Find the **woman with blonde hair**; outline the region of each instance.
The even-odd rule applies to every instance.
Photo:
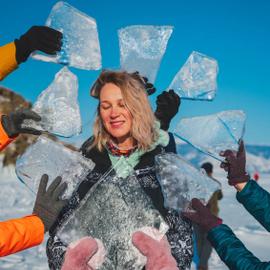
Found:
[[[160,185],[157,180],[155,172],[155,156],[163,152],[168,151],[167,147],[170,139],[168,132],[160,128],[160,123],[168,128],[170,120],[177,111],[180,104],[180,98],[171,90],[168,92],[163,92],[158,98],[156,115],[160,121],[159,122],[151,108],[147,95],[145,79],[137,73],[128,73],[124,71],[103,71],[98,78],[91,89],[91,95],[99,100],[97,111],[97,115],[94,123],[93,134],[81,147],[81,152],[86,158],[90,158],[95,164],[95,168],[80,185],[75,194],[67,206],[63,210],[59,217],[58,223],[67,218],[77,206],[91,188],[110,167],[116,164],[120,157],[125,157],[126,161],[131,165],[135,172],[139,182],[148,196],[152,199],[153,204],[163,217],[169,226],[169,230],[166,234],[172,250],[172,254],[176,261],[179,268],[183,270],[190,267],[192,256],[192,234],[191,225],[180,217],[178,213],[169,210],[164,207],[164,200]],[[48,241],[47,252],[50,269],[61,269],[66,248],[62,242],[55,235],[58,227],[56,223],[55,227],[51,232],[51,236]],[[164,105],[169,99],[174,101],[175,106],[171,106],[162,114],[160,109],[165,109]]]

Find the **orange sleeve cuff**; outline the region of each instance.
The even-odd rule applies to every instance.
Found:
[[[10,73],[18,67],[18,65],[16,59],[16,47],[14,42],[12,42],[10,43],[0,47],[0,80],[2,80]]]
[[[16,138],[9,138],[3,127],[1,123],[1,120],[0,122],[0,151],[1,151],[11,142]],[[3,115],[0,115],[0,120],[2,116]]]
[[[39,217],[35,215],[30,215],[22,218],[9,220],[4,222],[0,222],[0,256],[4,256],[18,252],[28,248],[41,244],[44,238],[44,227],[43,223]]]

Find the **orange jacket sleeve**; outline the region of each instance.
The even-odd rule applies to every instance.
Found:
[[[1,123],[1,120],[0,123],[0,152],[11,142],[16,138],[9,138],[3,127]],[[0,116],[0,121],[1,119],[1,114]]]
[[[10,73],[18,67],[18,65],[16,59],[16,50],[15,43],[13,42],[10,43],[0,47],[0,80],[2,80]]]
[[[4,222],[0,222],[0,256],[4,256],[12,254],[37,245],[41,244],[44,238],[44,227],[43,223],[39,217],[35,215],[30,215],[25,217],[17,219],[9,220]]]

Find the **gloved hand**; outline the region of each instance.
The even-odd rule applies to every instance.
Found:
[[[27,119],[31,119],[35,121],[40,121],[41,117],[36,113],[35,112],[28,109],[25,109],[14,112],[13,112],[8,115],[2,115],[1,121],[4,129],[7,134],[10,138],[14,137],[20,134],[20,133],[24,133],[36,135],[40,135],[41,133],[40,131],[33,128],[24,128],[22,127],[23,121]]]
[[[151,94],[155,93],[156,89],[153,84],[148,81],[148,78],[143,76],[142,78],[143,78],[146,91],[148,95],[153,95]]]
[[[61,183],[62,177],[57,177],[51,184],[46,191],[48,180],[48,175],[44,174],[41,178],[35,203],[33,210],[33,214],[36,214],[41,219],[43,223],[45,228],[45,232],[49,231],[49,230],[56,220],[60,212],[64,206],[67,202],[67,200],[62,200],[58,198],[61,196],[67,187],[67,183]]]
[[[2,115],[1,121],[4,129],[7,134],[10,138],[14,137],[20,134],[20,133],[24,133],[36,135],[40,135],[42,133],[41,132],[35,129],[31,128],[24,128],[22,127],[23,121],[27,119],[31,119],[35,121],[39,121],[42,119],[41,118],[38,114],[31,110],[27,109],[22,109],[24,110],[19,110],[15,112],[12,112],[8,115]]]
[[[154,239],[140,231],[133,233],[132,242],[138,249],[143,255],[147,257],[146,270],[178,270],[177,264],[174,258],[171,254],[171,248],[165,235],[160,242]]]
[[[139,77],[142,81],[145,87],[145,89],[148,95],[153,95],[151,94],[155,93],[156,89],[152,83],[150,83],[147,77],[141,76],[139,72],[137,71],[133,73],[137,76],[139,76]]]
[[[98,245],[95,239],[94,239],[90,237],[86,237],[81,239],[80,239],[78,243],[75,246],[71,247],[69,246],[67,250],[65,255],[65,259],[62,267],[61,270],[95,270],[89,266],[88,262],[93,255],[98,251]]]
[[[209,208],[208,207],[203,205],[199,199],[195,198],[193,198],[191,202],[191,205],[195,212],[188,211],[184,212],[182,212],[182,216],[183,216],[196,223],[200,226],[207,232],[219,225],[222,224],[222,220],[211,213]]]
[[[238,152],[236,153],[230,150],[228,150],[220,152],[220,156],[225,157],[225,162],[222,162],[220,166],[221,168],[225,168],[223,169],[228,172],[228,177],[227,175],[229,185],[236,185],[240,183],[244,183],[249,181],[250,177],[246,171],[246,155],[245,150],[244,143],[241,139]]]
[[[30,54],[36,50],[39,50],[45,53],[52,55],[56,54],[56,52],[61,50],[62,42],[62,33],[54,29],[50,28],[46,26],[33,26],[23,35],[19,39],[15,39],[16,53],[16,60],[18,64],[26,61]]]
[[[157,97],[157,101],[156,102],[157,106],[155,114],[156,118],[160,121],[161,127],[161,129],[166,130],[170,129],[169,128],[170,122],[172,119],[177,113],[179,109],[181,103],[181,99],[172,89],[168,91],[169,92],[164,91]]]

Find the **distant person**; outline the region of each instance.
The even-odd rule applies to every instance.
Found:
[[[223,224],[221,219],[212,214],[208,208],[201,203],[198,199],[194,198],[192,201],[192,207],[196,212],[184,212],[183,215],[192,221],[196,223],[207,232],[207,237],[223,262],[232,270],[245,270],[249,269],[264,270],[270,270],[270,261],[262,262],[252,254],[236,236],[233,232],[227,225]],[[270,233],[270,194],[258,185],[256,181],[251,180],[246,171],[246,156],[243,142],[241,142],[237,154],[230,150],[226,150],[225,152],[221,152],[221,156],[225,157],[225,162],[221,163],[221,167],[228,172],[228,177],[227,175],[229,185],[233,186],[237,189],[236,198],[256,220]]]
[[[208,261],[210,257],[212,251],[212,247],[210,242],[207,239],[207,232],[196,224],[194,224],[194,230],[196,242],[197,249],[198,261],[197,269],[200,270],[207,270],[208,268]],[[207,162],[203,164],[202,164],[201,168],[205,170],[206,174],[214,181],[218,183],[220,187],[220,189],[214,192],[207,205],[207,206],[210,210],[210,212],[217,217],[219,212],[218,201],[221,200],[223,196],[221,188],[221,183],[217,180],[213,178],[213,166],[211,163]]]

